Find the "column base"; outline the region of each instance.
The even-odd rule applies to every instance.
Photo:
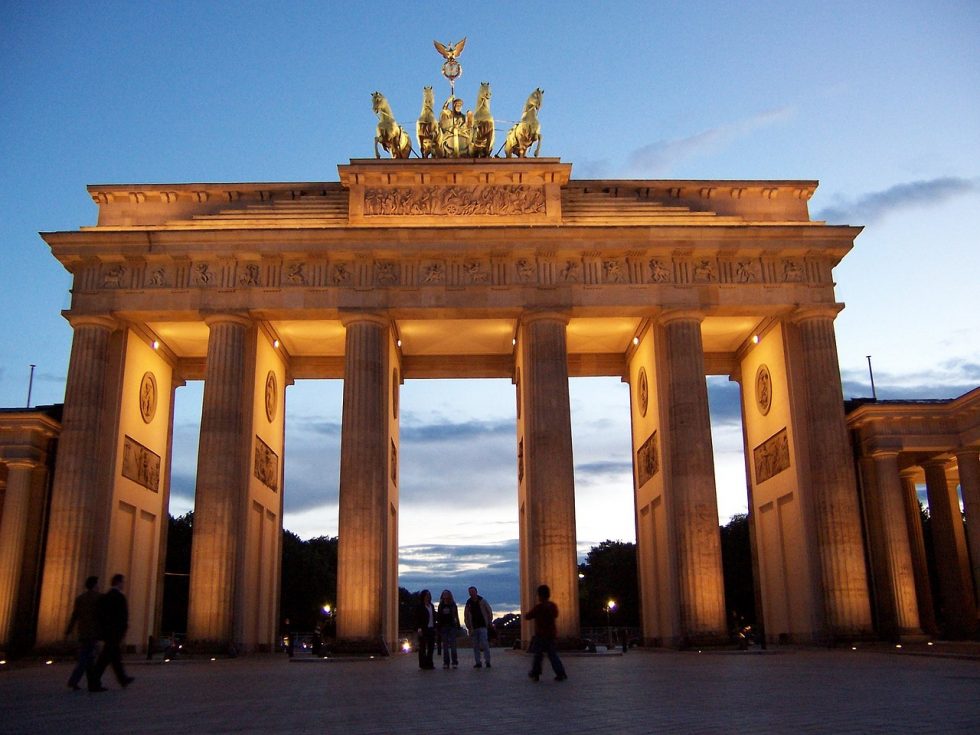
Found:
[[[182,653],[189,655],[216,655],[232,657],[237,657],[242,650],[241,646],[231,641],[207,640],[188,640],[183,643]]]
[[[392,654],[384,639],[380,637],[374,638],[356,638],[338,639],[325,646],[331,653],[345,655],[375,655],[388,656]]]

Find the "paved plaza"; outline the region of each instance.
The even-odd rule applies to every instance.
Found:
[[[528,656],[496,649],[492,669],[474,670],[470,655],[462,655],[460,670],[419,671],[414,655],[400,655],[388,660],[288,660],[284,655],[248,657],[235,660],[127,661],[136,683],[122,691],[107,671],[105,682],[111,690],[97,695],[65,688],[70,662],[7,664],[0,675],[0,733],[213,733],[234,732],[339,733],[452,732],[491,733],[681,733],[824,732],[829,733],[980,732],[980,660],[975,656],[918,655],[908,648],[898,651],[880,647],[870,650],[778,650],[759,653],[631,651],[623,656],[567,656],[568,682],[554,682],[548,669],[538,684],[527,679]]]

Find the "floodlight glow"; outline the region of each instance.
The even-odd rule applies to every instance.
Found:
[[[753,334],[752,340],[751,340],[753,344],[757,344],[760,342],[760,338],[758,334],[754,335]]]
[[[155,350],[159,350],[159,341],[157,340],[153,340],[152,344],[152,348]]]

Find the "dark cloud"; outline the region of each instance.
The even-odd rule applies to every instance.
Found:
[[[900,211],[912,207],[923,207],[941,203],[957,196],[980,190],[980,178],[941,177],[936,179],[910,182],[895,185],[885,190],[869,193],[852,200],[841,199],[838,203],[817,212],[814,219],[837,223],[852,223],[857,222],[868,224],[875,222],[896,211]]]
[[[763,127],[785,120],[793,116],[794,110],[790,106],[762,112],[752,117],[707,130],[685,138],[655,142],[634,150],[629,154],[628,163],[630,168],[643,175],[667,175],[677,163],[694,156],[712,152]]]
[[[493,544],[481,545],[421,545],[401,547],[399,551],[399,585],[414,592],[427,587],[436,596],[444,589],[450,589],[460,606],[466,600],[468,586],[475,585],[497,613],[519,609],[519,546],[517,538]]]
[[[582,487],[602,483],[602,481],[621,477],[623,475],[629,475],[632,479],[632,464],[627,454],[626,460],[602,460],[576,464],[574,470],[576,484]]]
[[[737,382],[726,379],[708,379],[708,397],[710,417],[713,425],[730,424],[741,425],[741,388]]]
[[[980,364],[965,359],[953,359],[938,362],[928,371],[901,374],[875,370],[874,376],[876,393],[879,399],[889,400],[942,399],[956,398],[980,386]],[[845,398],[872,397],[869,373],[865,369],[842,370],[843,391]]]
[[[487,421],[473,420],[455,423],[416,423],[411,417],[406,417],[400,428],[400,438],[402,443],[423,443],[453,441],[463,441],[473,439],[486,439],[492,437],[506,436],[513,442],[516,435],[516,426],[514,421]]]

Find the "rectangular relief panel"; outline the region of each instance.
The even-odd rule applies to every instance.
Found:
[[[161,457],[157,454],[127,435],[124,438],[122,470],[121,475],[131,480],[154,492],[159,492],[160,479]]]

